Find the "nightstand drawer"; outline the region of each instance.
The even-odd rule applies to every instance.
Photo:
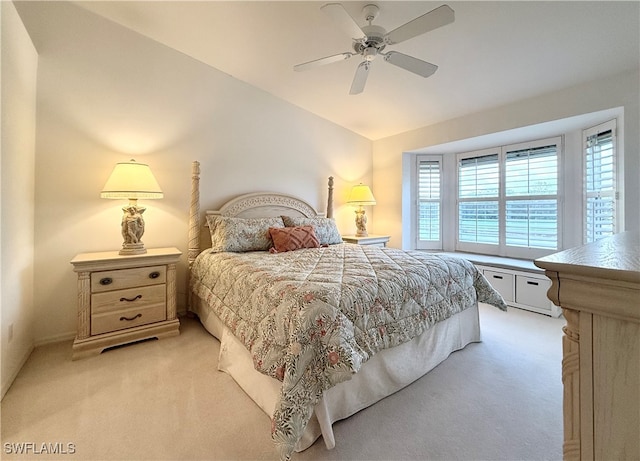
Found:
[[[166,266],[153,266],[149,267],[145,267],[107,271],[103,271],[91,273],[91,292],[94,293],[115,290],[126,288],[162,284],[166,282]]]
[[[150,305],[165,304],[166,300],[166,284],[144,287],[127,289],[95,294],[91,295],[91,315],[113,312],[136,307],[145,307]]]
[[[91,335],[97,335],[125,329],[166,320],[166,310],[164,304],[154,304],[145,306],[132,307],[118,311],[104,313],[91,316]]]

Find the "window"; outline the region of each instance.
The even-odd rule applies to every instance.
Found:
[[[458,162],[458,241],[462,242],[499,245],[499,157],[497,153],[488,153],[468,158],[463,158]]]
[[[612,120],[583,132],[585,154],[584,159],[584,242],[589,243],[614,234],[617,230],[616,221],[617,217],[616,210],[616,121]]]
[[[558,202],[557,198],[558,182],[558,173],[557,150],[556,143],[537,147],[511,150],[506,150],[505,167],[505,237],[507,246],[545,249],[554,250],[558,248]]]
[[[441,199],[442,195],[441,188],[442,166],[442,161],[441,157],[431,156],[418,156],[417,161],[417,230],[417,248],[426,249],[442,249],[442,226]]]
[[[537,257],[559,248],[558,162],[561,138],[549,139],[458,155],[458,224],[456,249],[460,250],[514,257]]]

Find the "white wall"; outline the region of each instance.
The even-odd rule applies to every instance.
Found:
[[[1,103],[0,194],[0,303],[1,319],[0,323],[1,359],[1,395],[4,395],[33,348],[34,306],[33,289],[34,267],[34,180],[37,54],[13,4],[9,2],[0,2],[2,52]]]
[[[403,219],[409,220],[409,211],[406,206],[403,211],[403,169],[403,153],[478,137],[488,138],[492,134],[574,117],[580,115],[620,108],[623,112],[623,124],[618,128],[624,134],[619,139],[619,146],[624,155],[625,225],[627,230],[640,228],[640,76],[637,70],[604,79],[462,117],[379,140],[373,142],[373,187],[376,192],[377,205],[372,210],[377,232],[391,235],[390,246],[409,248],[410,242],[403,233]]]
[[[191,161],[201,161],[201,208],[216,208],[238,193],[258,191],[282,191],[301,197],[320,210],[325,210],[327,176],[335,176],[335,214],[341,232],[355,233],[352,210],[342,205],[352,183],[371,181],[371,141],[276,98],[182,54],[70,4],[53,2],[21,2],[17,7],[39,52],[35,216],[35,304],[37,313],[36,340],[37,344],[74,336],[76,325],[76,278],[69,261],[79,252],[116,250],[121,247],[120,221],[122,201],[99,199],[99,193],[115,163],[133,158],[148,163],[164,192],[164,200],[144,201],[146,229],[143,239],[147,248],[175,246],[184,252],[178,271],[179,310],[184,308],[191,174]]]

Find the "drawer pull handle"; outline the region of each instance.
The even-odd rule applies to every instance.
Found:
[[[149,278],[154,279],[160,277],[160,272],[156,271],[149,273]]]
[[[537,286],[540,284],[538,282],[528,281],[527,280],[527,284]]]
[[[105,278],[100,279],[99,283],[104,286],[109,285],[113,282],[113,279],[109,277],[105,277]]]
[[[135,316],[130,318],[124,317],[125,316],[120,317],[120,321],[132,321],[143,316],[141,315],[143,314],[139,313]]]
[[[120,298],[120,302],[126,301],[127,302],[132,302],[142,298],[142,295],[137,295],[136,297],[132,298],[126,298],[124,297]]]
[[[503,279],[503,276],[495,275],[493,275],[493,278],[498,279]]]

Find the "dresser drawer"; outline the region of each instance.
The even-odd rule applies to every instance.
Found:
[[[145,286],[159,284],[164,284],[166,281],[166,266],[152,266],[137,268],[95,272],[91,273],[91,293],[103,292],[125,288]]]
[[[166,285],[155,285],[153,286],[143,287],[127,289],[95,294],[91,295],[91,315],[99,314],[137,307],[144,307],[157,304],[164,304],[166,299]]]
[[[485,277],[496,291],[498,291],[503,298],[505,302],[512,302],[515,300],[514,291],[514,275],[510,273],[488,270],[484,269],[483,273]]]
[[[118,311],[109,312],[93,315],[91,317],[91,335],[97,335],[125,329],[166,320],[166,309],[164,304],[152,304],[152,305],[132,307]]]
[[[550,280],[546,279],[517,275],[516,280],[516,302],[522,304],[549,310],[551,310],[551,302],[547,296],[547,292],[551,285]]]

